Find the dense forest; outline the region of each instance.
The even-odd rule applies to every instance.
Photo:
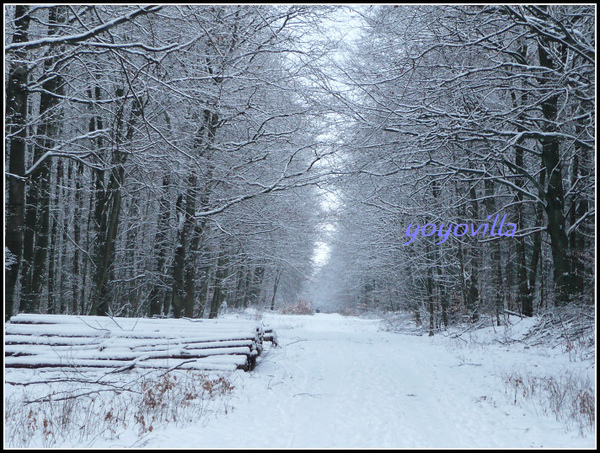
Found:
[[[339,247],[334,249],[329,272],[353,275],[339,291],[341,299],[358,295],[360,304],[410,310],[432,331],[455,320],[477,320],[483,312],[499,318],[507,310],[530,316],[545,309],[573,304],[593,304],[595,185],[594,147],[595,107],[595,55],[594,8],[589,6],[510,6],[396,7],[372,8],[366,15],[367,26],[352,59],[340,74],[354,83],[354,96],[346,103],[346,111],[353,110],[352,141],[344,158],[356,176],[340,181],[340,199],[350,207],[339,222]],[[464,233],[468,225],[493,227],[495,217],[517,225],[518,231],[511,237]],[[415,242],[407,230],[410,224],[423,227]],[[462,224],[459,228],[444,241],[448,227]],[[350,242],[363,245],[347,247]]]
[[[594,304],[595,226],[595,11],[594,5],[508,6],[367,6],[359,7],[295,5],[10,5],[5,7],[5,319],[18,312],[136,316],[217,317],[221,307],[273,306],[299,300],[311,280],[334,309],[409,311],[432,332],[454,322],[477,321],[484,313],[499,321],[506,310],[528,317],[554,307]],[[512,236],[473,234],[477,228],[503,218],[517,227]],[[314,250],[321,241],[329,246],[329,258],[321,268],[315,267]],[[421,228],[411,243],[410,229]]]

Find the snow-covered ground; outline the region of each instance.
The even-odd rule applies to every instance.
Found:
[[[549,414],[533,399],[515,398],[515,388],[506,378],[516,372],[523,376],[547,376],[575,372],[593,379],[594,371],[590,361],[580,360],[564,351],[505,342],[510,338],[517,338],[531,325],[529,320],[518,322],[510,331],[487,329],[474,334],[469,342],[440,335],[433,337],[409,335],[383,331],[379,320],[363,319],[332,314],[317,314],[313,316],[280,315],[267,313],[263,322],[276,330],[281,347],[268,349],[253,372],[236,371],[228,375],[236,388],[227,400],[227,408],[186,426],[166,425],[138,437],[131,432],[122,434],[118,439],[104,440],[100,437],[85,446],[103,447],[107,446],[157,448],[219,448],[360,447],[467,448],[472,447],[517,448],[539,447],[582,448],[595,446],[595,434],[589,430],[584,433]]]

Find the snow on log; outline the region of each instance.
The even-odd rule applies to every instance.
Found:
[[[120,318],[114,317],[28,314],[17,314],[5,326],[5,368],[28,368],[32,369],[65,367],[74,368],[116,368],[122,370],[137,368],[176,368],[207,370],[229,370],[242,369],[248,371],[255,367],[257,357],[262,353],[264,340],[277,344],[272,329],[265,329],[258,321],[232,320]]]

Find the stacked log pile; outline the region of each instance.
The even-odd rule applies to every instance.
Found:
[[[241,369],[247,371],[254,369],[258,357],[263,350],[263,342],[268,341],[275,343],[275,335],[271,329],[266,329],[257,321],[235,320],[122,318],[114,317],[58,315],[17,314],[5,326],[5,368],[110,368],[120,371],[136,368],[215,370],[230,370]]]

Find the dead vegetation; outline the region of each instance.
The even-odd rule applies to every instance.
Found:
[[[137,437],[169,424],[183,425],[200,422],[211,412],[230,410],[227,397],[235,388],[228,375],[211,375],[199,372],[178,370],[160,373],[153,372],[141,375],[128,382],[119,382],[104,380],[85,380],[66,378],[20,386],[21,392],[12,392],[5,402],[5,446],[20,448],[38,444],[47,447],[73,446],[90,446],[98,440],[114,440],[131,430]]]

